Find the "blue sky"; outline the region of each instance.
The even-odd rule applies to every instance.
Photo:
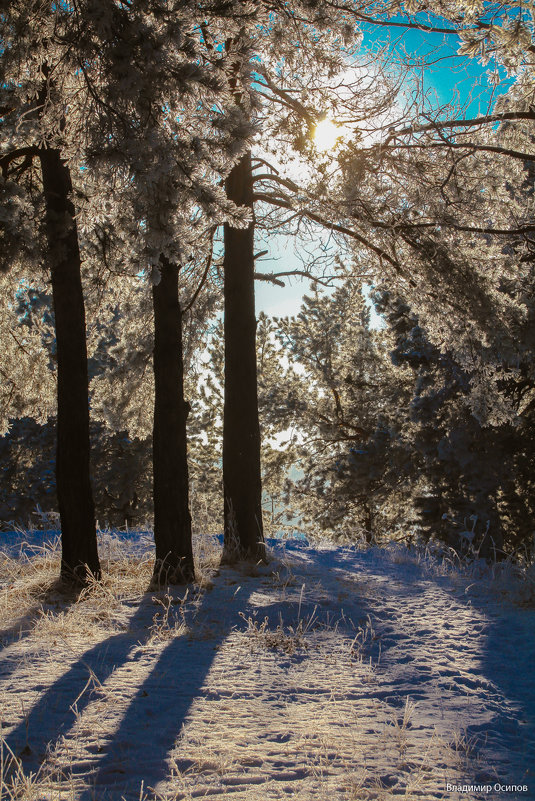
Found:
[[[465,113],[469,117],[485,113],[493,99],[493,88],[487,77],[487,69],[474,59],[456,55],[458,40],[453,37],[445,42],[442,34],[435,34],[414,30],[406,31],[401,39],[400,29],[387,29],[377,26],[367,26],[363,44],[371,49],[387,46],[389,34],[391,48],[401,52],[402,48],[415,60],[419,58],[429,62],[429,56],[435,63],[425,70],[423,78],[426,91],[442,105],[457,100],[466,106]],[[298,313],[302,296],[309,290],[309,280],[294,278],[285,280],[285,288],[258,281],[256,285],[256,309],[271,315],[282,316]],[[257,270],[263,273],[303,268],[295,252],[293,240],[289,237],[273,236],[268,239],[258,236],[257,251],[268,249],[268,254],[257,262]],[[508,90],[512,82],[503,70],[499,73],[500,81],[494,91],[494,97]]]
[[[467,110],[471,114],[484,113],[492,96],[492,87],[487,78],[487,72],[492,65],[484,66],[476,59],[457,55],[460,42],[458,37],[412,29],[393,28],[388,26],[364,25],[362,29],[364,34],[363,46],[372,50],[386,47],[398,55],[406,53],[414,63],[419,59],[430,65],[424,71],[424,82],[426,89],[434,91],[440,103],[448,103],[458,95],[461,103],[467,103]],[[500,93],[505,92],[512,82],[506,75],[506,71],[500,67],[497,71],[501,82],[496,91]],[[429,23],[427,17],[422,15],[420,22]]]

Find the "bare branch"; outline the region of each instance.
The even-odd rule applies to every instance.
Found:
[[[392,145],[379,145],[360,152],[374,154],[378,151],[388,149],[388,150],[433,149],[462,149],[495,153],[524,161],[535,161],[535,153],[527,153],[498,146],[489,145],[472,142],[459,143],[447,141],[441,142],[419,143],[404,143]]]
[[[398,272],[400,272],[400,266],[387,252],[370,242],[360,234],[354,230],[332,222],[311,211],[305,209],[300,212],[301,216],[305,217],[319,224],[328,229],[345,235],[358,241],[365,247],[373,252],[381,259],[386,261]],[[254,200],[262,201],[274,206],[291,210],[297,211],[287,200],[264,193],[258,193],[254,195]]]
[[[31,161],[39,152],[38,148],[34,146],[28,146],[30,147],[18,148],[0,157],[0,167],[5,177],[9,167],[12,162],[20,158],[24,158],[28,162],[27,167],[31,166]]]
[[[333,276],[330,278],[319,278],[304,270],[292,270],[290,271],[286,271],[274,273],[264,274],[255,273],[255,278],[264,281],[268,281],[280,286],[284,287],[285,283],[279,279],[282,277],[301,277],[326,287],[333,287],[332,281],[336,280],[337,276]]]
[[[297,112],[299,116],[306,120],[309,125],[315,125],[317,121],[317,116],[309,111],[308,109],[287,92],[276,85],[269,76],[264,67],[257,69],[258,74],[264,79],[265,85],[274,95],[283,100],[285,104]]]
[[[254,272],[254,276],[255,280],[257,280],[271,283],[281,287],[285,287],[285,283],[274,276],[274,274],[266,274]]]
[[[213,258],[213,240],[216,229],[216,225],[210,230],[211,245],[202,277],[190,301],[183,310],[183,314],[187,312],[191,309],[200,293],[201,290],[205,283],[209,273]]]
[[[528,111],[505,112],[500,114],[492,114],[470,119],[442,120],[436,120],[425,125],[413,125],[396,131],[392,130],[385,141],[385,145],[398,136],[409,134],[420,133],[430,131],[439,131],[448,128],[466,128],[490,124],[496,122],[524,120],[535,120],[535,109]]]

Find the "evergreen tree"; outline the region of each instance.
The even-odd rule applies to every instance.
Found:
[[[103,2],[97,12],[88,5],[27,10],[17,5],[3,19],[2,37],[7,53],[4,92],[10,105],[20,99],[19,112],[34,125],[21,131],[14,108],[8,107],[7,126],[13,133],[9,151],[1,158],[5,174],[27,177],[34,157],[41,160],[50,253],[61,253],[53,279],[59,370],[58,440],[62,456],[57,461],[66,573],[72,560],[72,524],[68,522],[69,510],[78,509],[77,525],[81,533],[92,527],[92,542],[96,550],[89,478],[89,430],[87,408],[87,369],[71,395],[80,399],[69,408],[62,399],[66,396],[65,381],[74,381],[87,358],[80,350],[85,344],[81,313],[80,251],[75,227],[81,224],[90,240],[99,242],[92,252],[107,264],[114,248],[124,262],[126,254],[151,266],[157,283],[159,259],[183,261],[189,244],[199,240],[199,224],[213,226],[215,214],[240,224],[240,215],[218,184],[240,150],[239,138],[225,121],[224,74],[218,60],[204,57],[196,5],[168,8],[166,4],[154,4],[150,9],[142,2],[123,7]],[[166,513],[159,512],[156,539],[166,543],[158,546],[157,574],[161,576],[161,551],[169,543],[170,531],[160,532],[162,520],[170,520],[169,505],[175,503],[168,493],[157,493],[158,505],[168,506]],[[70,173],[63,155],[80,169],[74,189],[84,198],[75,220]],[[67,286],[63,262],[65,250],[78,268],[78,286]],[[28,78],[21,84],[13,70],[26,63],[27,47],[33,50]],[[31,96],[36,81],[39,88],[33,116],[27,114],[26,92]],[[47,146],[12,146],[23,135]],[[59,331],[64,332],[72,325],[72,338],[60,345]],[[73,494],[62,489],[64,476],[71,490],[77,482],[78,505]],[[172,496],[188,487],[187,473],[174,489]],[[85,380],[85,418],[81,419],[81,387]],[[90,555],[89,567],[97,574],[96,552]],[[76,479],[78,462],[84,465],[85,479]],[[17,198],[12,182],[5,188]],[[181,558],[190,559],[191,544]],[[64,237],[63,247],[51,250]],[[10,234],[17,227],[8,220]],[[199,217],[199,208],[205,213],[202,223]],[[83,568],[75,565],[82,579]],[[55,276],[62,276],[56,288]],[[177,352],[171,359],[181,361]],[[70,315],[64,324],[62,314]],[[81,543],[90,538],[87,531]]]
[[[370,541],[388,534],[392,519],[391,509],[396,503],[398,511],[405,491],[403,483],[410,455],[407,449],[406,435],[399,417],[399,407],[410,398],[406,369],[397,376],[390,363],[384,334],[369,328],[369,314],[358,282],[350,278],[330,294],[315,291],[305,297],[298,317],[276,321],[275,333],[280,344],[279,364],[288,364],[262,384],[262,408],[274,432],[292,432],[289,445],[282,450],[287,460],[286,502],[295,506],[293,514],[307,524],[307,530],[315,529],[337,537]]]
[[[225,437],[227,541],[233,515],[242,554],[263,556],[254,337],[254,227],[264,215],[264,226],[319,224],[354,243],[356,272],[382,278],[418,311],[417,327],[437,352],[440,369],[456,377],[446,405],[467,414],[464,436],[482,442],[489,424],[516,443],[513,427],[530,439],[532,375],[531,310],[531,198],[524,189],[533,150],[529,129],[532,119],[531,20],[520,2],[497,8],[489,25],[485,9],[431,4],[332,2],[175,4],[134,2],[125,6],[103,0],[97,4],[23,6],[16,2],[2,17],[2,153],[5,261],[18,269],[15,281],[48,252],[52,268],[60,396],[65,397],[64,375],[72,373],[78,413],[59,412],[60,475],[76,477],[86,520],[92,518],[88,465],[88,437],[85,338],[80,276],[82,256],[95,283],[109,269],[152,277],[154,304],[162,310],[166,263],[183,276],[189,263],[208,261],[208,231],[225,224],[227,301],[237,294],[239,314],[227,314],[228,370]],[[380,57],[356,59],[362,31],[369,25],[440,33],[468,56],[489,59],[488,69],[499,78],[506,66],[515,77],[513,89],[484,114],[469,119],[456,108],[429,107],[416,81],[400,96],[400,70],[378,80]],[[352,473],[353,497],[379,499],[381,482],[364,479],[363,460],[399,466],[407,450],[395,419],[366,404],[362,407],[336,374],[329,378],[329,350],[315,379],[333,408],[323,410],[334,460],[317,487],[320,492]],[[22,352],[31,364],[47,365],[38,337],[11,345],[3,362],[5,414],[15,400],[22,412],[24,388],[12,355]],[[312,133],[326,111],[351,125],[343,146],[320,158]],[[524,487],[519,495],[496,485],[494,503],[512,518],[531,508]],[[429,365],[413,409],[436,405],[430,379],[440,384],[439,369]],[[350,441],[352,425],[367,433],[368,450],[344,452],[341,443]],[[379,359],[387,397],[392,390],[385,359],[365,345],[363,360]],[[184,509],[180,559],[189,559],[187,497]],[[85,443],[74,455],[67,446],[68,424]],[[248,154],[256,130],[265,144],[256,163]],[[174,382],[182,438],[185,443],[183,393]],[[167,521],[174,517],[173,491],[161,496]],[[286,170],[290,143],[300,172],[298,180]],[[532,457],[523,451],[514,468],[528,475]],[[76,310],[76,336],[68,343],[62,335]],[[82,563],[68,566],[73,557],[65,546],[65,571],[83,573]],[[239,409],[249,424],[246,438],[234,423]],[[73,497],[59,488],[66,522]],[[148,343],[139,326],[129,322],[134,342]],[[186,460],[180,457],[180,486],[187,489]],[[180,356],[175,350],[169,364],[180,373]],[[65,304],[66,277],[73,282],[67,292],[77,303]],[[94,539],[94,524],[86,524],[85,541]],[[271,157],[283,153],[283,167]],[[82,365],[82,377],[68,365]]]
[[[223,470],[226,558],[251,557],[256,560],[265,558],[261,500],[260,429],[258,415],[256,354],[255,339],[256,324],[254,294],[254,227],[252,221],[245,230],[237,230],[226,224],[224,241],[225,309],[225,390],[223,444]],[[248,208],[252,214],[253,196],[251,157],[249,153],[233,168],[226,183],[228,197],[238,205]]]
[[[69,13],[61,7],[32,9],[17,3],[1,19],[0,39],[3,49],[1,81],[3,116],[2,127],[7,146],[1,158],[5,191],[11,203],[23,187],[26,194],[25,202],[41,204],[42,222],[41,234],[51,279],[57,355],[57,419],[56,483],[62,532],[61,578],[67,582],[84,582],[88,570],[96,577],[100,574],[92,493],[89,472],[89,423],[87,358],[84,305],[81,280],[81,260],[71,172],[64,146],[65,123],[70,112],[64,92],[66,77],[73,67],[68,48],[70,36]],[[9,250],[10,255],[21,258],[26,255],[23,243],[16,238]],[[36,191],[33,184],[35,163],[39,164],[40,188]],[[7,235],[13,226],[8,214]]]
[[[386,292],[377,297],[378,306],[385,315],[396,339],[396,345],[392,353],[395,365],[409,364],[414,373],[414,397],[411,404],[411,417],[414,428],[412,446],[420,456],[420,495],[415,491],[415,511],[419,514],[422,527],[428,536],[438,537],[460,552],[471,553],[494,559],[523,547],[531,548],[530,522],[533,518],[528,499],[531,491],[531,479],[518,467],[533,460],[532,439],[526,436],[527,415],[521,414],[519,424],[506,421],[493,425],[483,425],[469,405],[471,376],[453,357],[430,343],[415,314],[398,298]],[[512,386],[502,385],[501,391],[511,392]]]

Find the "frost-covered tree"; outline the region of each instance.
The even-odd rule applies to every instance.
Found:
[[[58,501],[62,527],[62,578],[82,582],[88,569],[96,576],[100,571],[97,549],[93,501],[89,473],[89,418],[87,394],[88,381],[84,306],[81,281],[81,260],[71,170],[64,147],[68,100],[63,92],[75,69],[69,54],[68,12],[62,7],[29,7],[16,2],[0,19],[0,40],[2,44],[1,96],[3,145],[0,159],[3,175],[2,188],[8,210],[4,227],[8,258],[20,261],[41,252],[49,268],[52,287],[57,357],[57,398],[58,416],[56,470]],[[28,223],[21,238],[18,228],[21,212]],[[29,237],[39,240],[39,247],[28,245]]]
[[[182,312],[179,296],[179,275],[193,252],[200,261],[203,241],[214,225],[229,218],[239,227],[243,216],[226,197],[220,183],[238,154],[247,129],[238,130],[226,108],[234,102],[227,92],[223,57],[208,52],[201,32],[207,16],[212,15],[212,24],[232,28],[234,23],[218,6],[206,11],[195,4],[147,8],[143,3],[130,7],[125,15],[123,35],[119,41],[113,40],[104,54],[105,74],[127,75],[132,92],[116,96],[109,124],[115,135],[110,141],[104,128],[101,141],[93,142],[95,154],[90,163],[99,174],[117,176],[119,165],[127,179],[121,205],[112,222],[111,237],[121,254],[126,244],[133,244],[136,255],[153,284],[154,355],[153,476],[155,555],[154,582],[160,584],[190,581],[194,574],[188,489],[186,422],[188,407],[184,399],[182,356]],[[118,82],[111,82],[110,93],[117,95]],[[103,92],[106,107],[113,102]]]
[[[32,251],[37,259],[42,251],[39,205],[44,197],[47,236],[51,255],[58,362],[58,489],[63,539],[64,573],[84,574],[83,564],[98,573],[89,471],[89,437],[87,403],[87,374],[85,348],[85,326],[80,278],[80,230],[88,264],[113,259],[153,269],[153,284],[159,285],[159,262],[181,264],[206,226],[230,216],[238,226],[241,218],[220,187],[221,172],[240,150],[240,136],[224,114],[225,75],[218,57],[206,58],[202,51],[201,26],[206,14],[194,4],[136,3],[123,6],[104,1],[98,4],[56,5],[27,8],[15,3],[3,17],[3,130],[7,138],[2,159],[9,212],[5,227],[12,252],[17,245],[28,269],[29,240],[36,242]],[[193,576],[187,495],[175,486],[168,466],[158,467],[162,447],[156,446],[157,556],[155,575],[162,580]],[[169,372],[160,357],[169,352],[172,364],[179,354],[167,347],[154,364],[164,379]],[[94,550],[76,554],[75,533]],[[183,451],[180,465],[185,466],[185,434],[170,452]],[[168,437],[170,421],[161,420],[156,430]],[[168,511],[175,498],[181,498],[180,516]],[[173,404],[157,402],[158,417]],[[36,178],[32,168],[38,158],[42,169]],[[78,377],[75,392],[64,387]],[[223,24],[234,25],[223,8]],[[158,396],[165,390],[161,381],[156,380]],[[164,291],[155,290],[154,296],[166,300]],[[78,282],[76,287],[65,284],[67,277]],[[24,221],[24,237],[18,235]]]
[[[110,268],[122,289],[151,276],[155,308],[173,315],[170,362],[154,361],[164,380],[177,365],[182,308],[178,280],[191,264],[210,260],[210,230],[225,223],[226,304],[236,301],[235,312],[227,307],[227,392],[225,436],[227,547],[233,522],[243,553],[262,557],[258,421],[254,337],[254,230],[269,203],[287,225],[319,224],[354,243],[357,272],[383,277],[409,298],[435,347],[443,340],[471,378],[470,401],[482,422],[512,418],[519,393],[526,405],[532,371],[528,344],[519,352],[513,335],[529,316],[530,201],[514,194],[525,180],[530,153],[532,20],[522,5],[367,4],[353,1],[277,3],[101,2],[30,7],[15,3],[2,17],[3,56],[2,129],[6,135],[2,158],[7,212],[3,218],[7,261],[18,262],[21,276],[52,247],[50,210],[58,196],[43,191],[50,150],[56,151],[56,177],[61,174],[69,222],[64,243],[85,256],[88,273],[98,280]],[[472,119],[459,109],[430,105],[415,80],[400,91],[401,65],[408,66],[398,47],[386,46],[392,62],[380,78],[378,55],[357,57],[358,46],[370,25],[392,31],[416,29],[441,35],[465,56],[486,60],[489,72],[500,78],[506,68],[515,76],[514,91]],[[173,450],[180,462],[161,467],[168,484],[157,495],[166,524],[158,524],[156,576],[192,575],[185,449],[186,409],[178,375],[163,392],[172,403],[156,403],[155,431],[169,432],[173,415],[181,415]],[[312,139],[316,124],[326,112],[351,130],[334,156],[320,157]],[[134,343],[146,341],[142,317],[122,326]],[[8,398],[22,397],[21,379],[9,368]],[[113,406],[100,381],[101,409]],[[495,394],[500,404],[487,401],[500,382],[509,389]],[[180,509],[172,472],[181,475]],[[245,151],[258,133],[255,160]],[[289,152],[296,154],[297,174],[288,167]],[[266,229],[281,222],[267,212]],[[29,355],[40,342],[21,342]],[[264,158],[271,148],[280,160]],[[131,276],[120,284],[120,272]]]
[[[286,442],[279,450],[280,459],[285,459],[286,485],[278,500],[289,505],[291,516],[298,517],[310,528],[338,537],[370,540],[384,535],[394,520],[389,510],[404,497],[406,464],[410,459],[407,443],[407,432],[398,410],[411,399],[407,370],[394,371],[388,355],[388,338],[380,331],[369,329],[369,314],[359,282],[349,278],[331,293],[315,291],[306,296],[298,316],[274,321],[272,332],[278,342],[279,371],[261,371],[261,396],[263,416],[272,434],[284,435]]]
[[[472,133],[498,119],[523,120],[525,112],[518,106],[512,115],[506,111],[488,114],[470,125],[459,109],[430,108],[417,92],[405,92],[405,99],[393,102],[400,85],[400,59],[383,84],[388,88],[378,93],[378,70],[355,63],[354,44],[360,40],[360,26],[371,22],[387,27],[437,32],[455,43],[459,52],[476,57],[484,51],[487,61],[491,52],[493,67],[521,68],[531,21],[520,7],[516,27],[510,25],[510,14],[494,8],[491,23],[488,12],[475,7],[469,10],[431,9],[408,3],[387,7],[348,2],[308,5],[306,18],[313,33],[308,39],[294,22],[298,4],[285,8],[287,30],[283,30],[270,18],[271,31],[264,44],[243,34],[231,44],[236,50],[236,75],[242,107],[246,104],[265,132],[276,133],[301,149],[320,118],[329,108],[337,119],[352,118],[354,137],[350,147],[341,152],[338,165],[347,179],[348,192],[342,191],[342,204],[336,183],[329,180],[333,171],[325,165],[313,179],[304,183],[277,171],[266,171],[260,176],[252,174],[249,160],[234,167],[233,182],[227,186],[241,203],[252,209],[254,200],[262,200],[295,216],[325,225],[357,242],[359,247],[392,272],[403,273],[397,248],[398,239],[406,244],[408,261],[416,254],[428,262],[430,249],[423,255],[421,243],[407,232],[399,231],[399,214],[405,207],[395,188],[385,196],[385,186],[404,179],[408,173],[402,149],[431,127],[443,131],[437,123],[448,112],[444,128],[455,131],[454,117],[462,116],[459,125]],[[227,340],[229,344],[227,385],[229,396],[225,441],[242,444],[226,446],[225,453],[240,455],[241,461],[223,457],[228,467],[225,483],[227,520],[236,515],[236,506],[245,508],[241,492],[251,501],[248,523],[245,517],[237,529],[256,530],[260,515],[259,450],[255,402],[256,391],[252,335],[254,314],[251,306],[252,290],[250,284],[254,261],[253,231],[249,230],[234,237],[228,228],[227,250],[236,247],[236,255],[228,253],[225,273],[230,276],[233,263],[249,274],[249,289],[237,294],[228,289],[228,303],[235,295],[243,305],[235,316],[242,323],[231,343],[233,313],[229,306]],[[334,92],[334,102],[326,97],[317,78],[325,67],[332,76],[346,71],[337,81],[348,84],[349,63],[358,76],[356,92]],[[402,137],[400,147],[395,148],[396,174],[382,180],[381,148]],[[245,52],[248,44],[255,54],[255,79],[244,86]],[[361,148],[356,122],[368,127],[367,138],[380,144]],[[363,102],[365,82],[374,82],[373,102]],[[352,187],[366,177],[365,191],[353,193]],[[345,49],[335,44],[335,36],[345,37]],[[236,397],[243,401],[243,411],[238,415]],[[276,59],[286,46],[284,65]],[[320,43],[320,31],[329,41],[324,48]],[[236,363],[238,380],[233,381],[232,363]],[[251,428],[244,432],[244,421],[251,419]],[[433,219],[438,228],[444,215]],[[247,460],[244,448],[251,442]],[[239,285],[246,287],[241,272]],[[260,215],[255,205],[255,223]],[[426,172],[421,164],[416,171]]]
[[[517,386],[518,394],[514,402],[514,383],[505,378],[497,384],[497,391],[511,396],[517,410],[517,418],[490,425],[484,425],[469,404],[471,376],[455,359],[452,353],[432,345],[418,322],[417,315],[398,298],[385,292],[376,299],[396,339],[392,355],[395,365],[409,365],[414,375],[414,395],[410,405],[410,418],[412,425],[411,447],[419,456],[419,480],[415,484],[414,503],[424,531],[429,535],[444,540],[456,550],[478,554],[490,558],[499,558],[522,547],[531,550],[533,511],[531,505],[532,483],[527,464],[533,464],[532,408],[530,402],[522,402],[522,388]]]
[[[313,293],[305,297],[299,316],[267,326],[283,347],[275,353],[276,370],[267,358],[259,375],[263,425],[271,436],[278,435],[278,460],[270,460],[281,469],[275,492],[279,504],[285,504],[291,518],[300,518],[309,533],[314,529],[334,537],[369,540],[409,538],[416,532],[446,544],[462,554],[477,554],[494,560],[521,548],[531,553],[533,516],[531,467],[533,463],[533,406],[529,386],[516,384],[505,376],[497,389],[517,404],[518,418],[485,426],[470,406],[471,376],[450,352],[431,343],[415,314],[395,293],[377,293],[374,298],[388,329],[370,330],[359,284],[352,279],[331,294]]]
[[[224,234],[225,316],[225,390],[223,448],[226,548],[228,554],[236,549],[244,555],[262,558],[264,553],[262,530],[260,459],[261,444],[258,418],[255,349],[254,279],[255,275],[255,231],[257,226],[273,229],[273,218],[264,226],[265,211],[254,201],[268,201],[278,194],[279,185],[291,186],[284,176],[292,157],[298,154],[294,133],[298,130],[310,139],[315,125],[332,103],[333,86],[353,56],[361,36],[351,43],[351,33],[343,14],[333,9],[327,13],[321,3],[258,4],[252,25],[243,25],[238,35],[220,42],[210,29],[203,30],[205,41],[215,49],[223,46],[230,61],[230,87],[245,124],[254,125],[258,135],[251,152],[244,155],[231,171],[226,181],[227,197],[249,212],[248,226],[240,230],[227,222]],[[360,84],[352,106],[363,105],[364,88],[368,93],[366,103],[377,113],[385,107],[385,92],[372,91],[372,80]],[[312,93],[307,103],[298,98],[307,91]]]

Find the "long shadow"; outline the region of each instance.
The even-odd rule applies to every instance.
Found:
[[[497,709],[493,718],[486,727],[471,725],[466,730],[467,735],[482,743],[485,749],[499,754],[506,747],[510,756],[505,764],[496,765],[492,778],[503,785],[526,785],[529,789],[516,794],[508,793],[508,798],[535,799],[535,608],[514,607],[503,600],[497,612],[494,604],[490,608],[480,598],[474,597],[471,605],[491,618],[481,656],[481,673],[507,701],[507,706]]]
[[[227,583],[225,568],[207,598],[203,598],[192,623],[192,635],[172,639],[153,664],[150,673],[138,688],[116,730],[102,745],[101,753],[83,766],[84,774],[93,770],[93,785],[79,796],[79,801],[123,798],[138,801],[140,785],[154,786],[169,775],[167,759],[186,719],[192,703],[201,691],[218,649],[233,627],[242,625],[237,613],[245,608],[256,582],[246,580],[238,592],[236,584]],[[75,720],[74,708],[81,714],[93,698],[89,681],[91,670],[102,685],[114,671],[126,662],[133,648],[147,641],[152,632],[143,627],[157,610],[147,594],[130,621],[129,631],[111,637],[86,651],[39,699],[26,718],[8,737],[8,743],[15,753],[26,751],[25,761],[39,763],[46,751],[46,746],[68,732]],[[527,766],[533,752],[534,735],[533,707],[526,708],[526,699],[535,699],[534,680],[528,665],[522,675],[508,673],[500,666],[501,642],[510,641],[510,619],[499,615],[489,625],[484,637],[480,675],[493,683],[506,702],[525,711],[525,723],[516,715],[511,716],[515,729],[503,742],[504,724],[502,703],[491,704],[496,718],[484,727],[495,728],[503,747],[516,753],[517,760]],[[408,584],[412,593],[419,593],[429,581],[437,582],[443,590],[454,592],[450,584],[426,576],[419,567],[385,563],[380,566],[362,562],[372,590],[375,571],[391,608],[397,594],[406,598]],[[407,692],[387,678],[390,671],[389,660],[382,658],[378,672],[387,674],[383,700],[394,706],[402,703]],[[515,617],[519,644],[531,636],[535,612]],[[381,598],[362,597],[362,614],[371,614],[381,624]],[[354,555],[340,554],[335,566],[343,570],[355,564]],[[529,782],[524,775],[503,777],[508,783]],[[390,646],[388,633],[383,640],[383,657]],[[301,606],[301,615],[310,614],[309,603]],[[416,678],[425,684],[432,679],[423,675]],[[487,605],[481,600],[481,612],[488,613]],[[399,646],[399,639],[392,634],[392,645]],[[478,599],[467,599],[477,609]],[[524,798],[534,798],[532,787]],[[535,645],[532,641],[531,657],[535,659]],[[371,647],[374,654],[379,645],[376,641]]]
[[[147,615],[147,607],[151,602],[149,596],[144,596],[136,612],[129,621],[129,630],[112,636],[89,649],[70,666],[38,699],[25,718],[5,739],[15,755],[23,757],[27,763],[27,768],[36,769],[45,757],[48,743],[52,743],[69,729],[75,720],[74,705],[80,714],[92,699],[91,687],[88,681],[93,673],[100,683],[104,683],[116,667],[123,663],[136,643],[147,639],[150,635],[148,629],[139,637],[139,624]],[[106,659],[110,650],[113,654],[113,661]]]
[[[238,613],[245,610],[250,597],[258,583],[247,579],[238,591],[236,583],[224,584],[225,568],[222,568],[221,577],[212,591],[207,610],[216,616],[198,614],[192,638],[173,639],[159,657],[150,674],[139,687],[117,729],[105,747],[105,753],[99,762],[90,787],[80,795],[79,801],[108,800],[139,801],[141,781],[146,788],[153,787],[170,776],[168,757],[179,736],[193,702],[199,695],[220,646],[233,628],[245,628],[247,624],[241,620]],[[309,599],[301,602],[298,587],[290,604],[305,619],[319,610]],[[255,603],[256,620],[260,623],[267,617],[272,628],[278,626],[277,605],[262,607]],[[301,656],[293,656],[292,661],[301,660]],[[178,766],[182,769],[188,769],[184,762]],[[367,615],[367,607],[363,607],[363,616]],[[293,618],[285,622],[295,622]]]
[[[226,568],[222,568],[220,576],[210,593],[209,603],[197,611],[190,636],[172,639],[153,666],[151,672],[139,687],[119,725],[106,746],[104,755],[98,762],[90,787],[79,796],[79,801],[92,801],[94,797],[138,801],[142,780],[145,787],[154,786],[170,774],[166,759],[179,735],[193,701],[198,697],[220,646],[233,628],[240,623],[239,613],[247,603],[254,588],[254,582],[246,582],[238,591],[236,583],[225,583]]]
[[[487,714],[464,727],[463,732],[472,758],[471,775],[463,778],[480,784],[527,785],[528,789],[519,793],[508,792],[507,797],[514,801],[521,799],[535,799],[535,676],[535,609],[521,608],[473,592],[462,596],[447,577],[427,576],[419,566],[390,564],[381,565],[380,575],[410,586],[412,594],[417,595],[421,587],[431,581],[460,605],[474,610],[484,622],[473,646],[470,631],[454,643],[456,652],[478,660],[476,677],[465,677],[454,666],[445,668],[441,688],[447,692],[453,687],[460,698],[466,697],[466,718],[470,719],[469,710],[474,696],[484,703]],[[399,644],[399,640],[394,633],[382,639],[384,657],[381,662],[381,670],[389,671],[388,648]],[[395,588],[390,584],[387,602],[391,605],[396,593]],[[409,676],[414,654],[407,654]],[[416,683],[411,697],[417,699],[418,687]],[[420,626],[424,629],[430,625],[423,619]],[[435,631],[435,637],[444,637],[444,632]],[[400,700],[407,694],[400,686]],[[374,615],[380,614],[380,607],[375,606]],[[428,681],[422,673],[423,684]],[[397,699],[388,698],[390,704]]]
[[[11,625],[0,631],[0,678],[4,679],[10,676],[17,668],[20,655],[9,655],[4,654],[5,649],[11,645],[30,636],[40,617],[40,613],[44,608],[50,615],[60,615],[70,606],[76,602],[80,594],[80,590],[62,590],[61,583],[58,579],[42,592],[38,601],[31,606],[24,614],[19,616]]]
[[[27,610],[24,614],[19,616],[10,626],[0,630],[0,659],[2,659],[2,653],[5,648],[14,642],[23,639],[30,634],[38,619],[39,613],[42,607],[41,603],[36,603]]]
[[[239,621],[238,613],[247,602],[252,586],[246,589],[248,582],[237,592],[237,585],[226,583],[224,569],[210,592],[209,604],[205,596],[195,611],[192,636],[175,638],[165,648],[131,701],[127,711],[103,756],[96,755],[93,767],[84,762],[84,776],[88,770],[96,770],[93,783],[103,789],[98,798],[106,798],[105,788],[113,787],[114,781],[124,777],[126,759],[129,774],[137,777],[131,783],[137,801],[141,779],[152,784],[167,775],[165,759],[179,732],[191,703],[199,692],[208,673],[218,648],[229,632]],[[6,738],[9,748],[22,759],[26,771],[37,770],[47,753],[47,746],[66,734],[94,697],[92,690],[95,684],[103,685],[115,670],[126,663],[133,649],[143,645],[151,636],[149,626],[158,608],[151,602],[152,592],[144,597],[129,623],[129,630],[111,637],[89,649],[43,693],[26,717]],[[150,741],[150,749],[139,735],[140,727],[147,731],[146,741]],[[79,799],[94,799],[94,792],[92,788]],[[196,629],[201,640],[192,647]],[[217,610],[217,616],[210,621],[209,610]],[[195,652],[195,664],[188,656]]]
[[[21,615],[9,626],[0,630],[0,651],[14,641],[30,634],[33,627],[38,619],[38,614],[42,607],[60,600],[63,608],[77,601],[79,591],[70,588],[66,588],[58,578],[35,594],[35,602],[25,613]],[[41,531],[41,540],[37,542],[31,542],[32,532],[28,532],[29,541],[17,539],[12,545],[2,547],[2,553],[11,559],[24,557],[29,560],[33,559],[46,548],[55,548],[55,542],[61,534],[54,530]]]

